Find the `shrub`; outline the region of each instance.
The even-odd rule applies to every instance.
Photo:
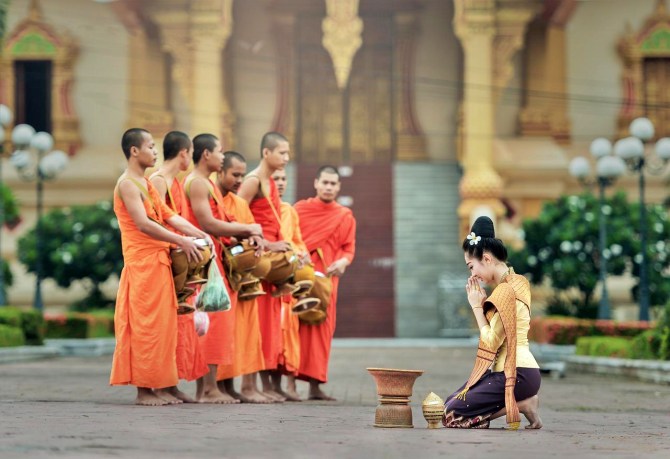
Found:
[[[580,337],[576,343],[576,354],[580,355],[610,357],[623,358],[631,358],[631,339],[623,337],[598,336],[596,337]]]
[[[557,317],[549,316],[547,317],[535,317],[531,319],[530,331],[528,336],[530,340],[540,343],[561,344],[575,344],[578,338],[588,336],[612,336],[633,337],[638,335],[643,332],[652,328],[652,324],[648,322],[618,322],[607,320],[576,319],[569,317]]]
[[[0,347],[8,347],[21,346],[25,344],[25,339],[21,328],[3,324],[0,324]]]
[[[101,311],[94,314],[90,313],[71,313],[51,315],[46,315],[46,338],[73,338],[82,339],[89,338],[114,337],[113,312]]]
[[[658,359],[662,336],[656,329],[648,330],[633,338],[630,343],[631,351],[631,358],[636,359],[647,359],[649,360]]]
[[[0,309],[0,324],[4,324],[22,329],[25,343],[31,345],[42,345],[44,336],[44,320],[42,315],[39,311],[33,310],[25,310],[13,307],[4,307]]]

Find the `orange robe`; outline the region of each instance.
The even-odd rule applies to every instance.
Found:
[[[217,370],[217,381],[257,372],[264,369],[264,359],[262,350],[260,326],[258,312],[258,304],[256,299],[244,301],[238,300],[235,307],[235,359],[232,365],[220,365]],[[228,192],[223,198],[223,205],[227,212],[235,221],[245,224],[255,223],[253,216],[246,201],[233,193]]]
[[[309,251],[316,270],[325,274],[327,267],[333,262],[343,257],[352,262],[355,254],[355,240],[356,222],[350,209],[346,208],[335,202],[325,203],[316,197],[297,202],[294,206],[300,218],[300,227],[304,241]],[[298,377],[302,379],[312,378],[323,383],[327,382],[328,364],[332,340],[336,326],[337,292],[340,277],[331,276],[333,286],[326,321],[319,325],[300,324],[300,343],[301,351],[300,368]],[[317,252],[318,248],[322,249],[324,259],[323,262]]]
[[[177,348],[176,354],[178,374],[179,378],[191,381],[199,378],[210,372],[203,355],[198,335],[195,329],[194,318],[194,314],[182,314],[177,316],[178,327]],[[182,210],[186,197],[182,184],[175,177],[169,190],[165,196],[165,203],[176,213],[182,216]],[[189,302],[194,302],[195,295],[189,298]]]
[[[286,373],[297,375],[300,363],[300,336],[299,331],[300,323],[297,315],[292,313],[292,306],[298,301],[290,295],[286,295],[282,297],[282,317],[281,321],[283,342],[282,353],[279,360],[279,364]],[[298,215],[295,209],[288,203],[282,201],[280,210],[281,222],[281,232],[287,241],[291,243],[295,250],[302,252],[307,251],[301,234]]]
[[[268,294],[257,298],[265,369],[272,370],[277,369],[279,362],[279,358],[282,353],[281,306],[281,299],[272,297],[271,292],[272,286],[263,281],[263,288]],[[282,240],[280,219],[279,215],[280,209],[280,201],[275,182],[270,179],[270,198],[273,203],[272,207],[266,197],[256,198],[250,203],[250,208],[256,222],[262,226],[264,238],[271,242]]]
[[[121,231],[124,266],[121,274],[114,317],[116,345],[113,357],[110,385],[133,385],[139,387],[158,389],[175,386],[178,381],[176,358],[177,336],[177,303],[169,253],[169,243],[155,239],[141,232],[135,224],[117,190],[114,194],[114,209]],[[146,214],[161,225],[174,214],[163,202],[148,179],[145,186],[149,196],[143,200]]]
[[[231,307],[228,311],[208,312],[210,322],[208,332],[203,336],[199,338],[204,359],[208,365],[231,365],[234,360],[235,352],[234,348],[235,314],[237,295],[231,288],[225,275],[222,261],[221,243],[226,244],[227,238],[212,238],[215,239],[216,263],[222,276],[231,300]],[[218,189],[211,180],[207,179],[210,186],[209,204],[213,217],[223,221],[231,221],[223,206],[223,197]],[[186,199],[182,208],[183,216],[195,226],[202,229],[194,214],[188,194],[188,186],[185,182]]]

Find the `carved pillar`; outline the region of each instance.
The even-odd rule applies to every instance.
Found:
[[[523,46],[526,29],[528,24],[535,14],[537,7],[532,3],[517,3],[514,8],[498,7],[496,15],[496,32],[494,40],[494,49],[493,53],[494,65],[494,72],[495,102],[497,103],[502,92],[507,86],[514,73],[513,59],[515,55]]]
[[[547,3],[545,9],[537,20],[532,23],[527,34],[525,58],[525,102],[519,116],[521,134],[527,136],[550,136],[560,143],[570,142],[570,124],[568,116],[567,93],[567,73],[566,38],[565,27],[576,7],[575,0],[563,0],[559,2]]]
[[[295,58],[296,41],[295,20],[295,14],[282,12],[282,8],[270,8],[272,15],[272,35],[278,38],[275,42],[278,57],[277,62],[277,101],[271,129],[285,135],[290,141],[295,141],[296,120],[295,115],[297,111],[296,85]]]
[[[129,73],[130,115],[128,123],[130,127],[142,127],[150,131],[157,137],[162,137],[174,127],[174,116],[169,106],[169,94],[170,86],[167,80],[166,56],[159,46],[156,37],[152,37],[148,34],[146,29],[136,29],[131,32],[129,39],[130,67]],[[148,67],[152,71],[145,71]]]
[[[426,143],[425,138],[415,113],[414,80],[416,40],[419,29],[417,13],[413,12],[395,14],[396,41],[394,65],[395,81],[400,83],[395,83],[395,112],[396,148],[398,160],[415,161],[427,159]]]
[[[504,212],[504,206],[500,203],[503,181],[492,166],[493,140],[495,135],[494,120],[494,99],[493,76],[495,24],[495,0],[481,0],[474,4],[466,0],[455,0],[456,13],[454,17],[455,31],[461,42],[464,54],[464,84],[462,133],[463,147],[462,164],[464,172],[460,185],[461,203],[458,210],[460,222],[460,231],[463,236],[468,232],[473,215],[476,211],[480,212],[483,207],[489,209],[494,216],[501,216]]]
[[[179,8],[164,8],[150,14],[160,30],[162,48],[172,56],[172,80],[176,82],[185,102],[188,113],[187,129],[194,134],[208,132],[219,136],[225,148],[232,148],[234,144],[234,116],[225,90],[225,68],[223,64],[223,50],[232,31],[232,0],[197,0],[189,3],[189,9]]]

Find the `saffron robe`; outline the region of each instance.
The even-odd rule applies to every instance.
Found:
[[[209,369],[203,355],[198,335],[195,329],[194,318],[194,314],[182,314],[177,316],[178,328],[176,358],[179,379],[184,379],[190,381],[198,379],[208,373]],[[182,208],[186,199],[185,192],[182,184],[175,178],[165,194],[165,203],[177,214],[183,216]],[[195,300],[195,294],[187,300],[192,304]]]
[[[285,373],[290,374],[297,375],[299,370],[300,360],[300,333],[299,335],[300,322],[298,316],[292,313],[292,307],[298,301],[290,295],[281,296],[282,304],[282,313],[281,322],[283,343],[282,348],[282,354],[279,359],[279,364]],[[281,222],[281,233],[297,252],[306,252],[307,249],[302,238],[299,223],[299,218],[295,209],[288,203],[282,201],[280,210]]]
[[[169,255],[169,243],[155,239],[141,232],[137,227],[116,189],[114,195],[114,210],[117,217],[121,234],[124,265],[120,279],[114,318],[116,344],[114,353],[110,378],[110,385],[133,385],[138,387],[158,389],[175,386],[178,381],[176,358],[177,336],[177,301],[171,269],[171,261]],[[164,203],[149,181],[145,181],[146,193],[143,202],[147,216],[161,225],[174,214]]]
[[[235,307],[235,359],[231,365],[220,365],[217,370],[217,381],[257,372],[264,369],[264,359],[262,349],[261,335],[258,311],[258,304],[256,298],[246,301],[238,300]],[[223,205],[228,215],[236,221],[245,224],[251,224],[255,223],[253,216],[246,201],[233,193],[229,192],[223,198]]]
[[[345,258],[351,263],[354,259],[356,222],[351,210],[335,202],[325,203],[316,197],[297,202],[294,206],[299,216],[301,233],[316,269],[325,274],[328,266],[338,259]],[[330,301],[327,311],[327,319],[322,324],[316,325],[300,324],[300,345],[301,353],[299,375],[300,379],[314,379],[323,383],[327,382],[328,365],[332,341],[336,325],[337,297],[339,277],[332,275],[332,289]],[[321,249],[323,256],[323,261],[316,250]]]
[[[235,340],[234,336],[235,328],[235,310],[237,299],[237,293],[231,289],[222,264],[222,244],[227,243],[229,239],[212,236],[215,243],[216,263],[222,276],[231,301],[231,308],[227,311],[207,312],[210,321],[208,332],[203,336],[199,338],[204,359],[208,365],[232,365],[235,353],[234,346]],[[213,217],[223,221],[232,221],[230,216],[226,213],[223,203],[223,198],[219,190],[210,179],[207,179],[210,192],[208,199]],[[191,183],[185,181],[184,186],[186,198],[183,207],[184,217],[197,227],[202,229],[193,212],[189,192]]]
[[[257,297],[259,318],[265,369],[272,370],[277,369],[279,362],[279,358],[282,353],[281,306],[281,299],[272,297],[271,292],[273,287],[266,282],[262,282],[263,288],[267,295]],[[275,182],[270,180],[269,198],[272,202],[272,206],[266,196],[254,198],[249,206],[255,221],[262,226],[264,238],[272,242],[282,240],[280,217],[280,201]]]

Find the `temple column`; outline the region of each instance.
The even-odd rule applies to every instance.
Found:
[[[197,0],[189,3],[190,9],[163,9],[150,14],[160,31],[163,49],[172,56],[172,79],[176,82],[180,97],[185,106],[179,108],[189,115],[180,121],[181,128],[195,134],[207,132],[218,136],[225,148],[234,148],[234,116],[225,89],[225,72],[223,51],[232,31],[232,0]]]
[[[414,77],[416,49],[416,39],[419,29],[417,12],[403,12],[395,15],[396,40],[394,65],[396,74],[394,81],[400,82],[395,84],[396,112],[395,120],[397,160],[410,161],[427,160],[427,154],[425,137],[415,114]]]
[[[462,152],[461,161],[464,173],[460,183],[461,203],[458,210],[461,235],[465,235],[469,230],[472,220],[479,214],[485,213],[497,217],[503,216],[504,208],[500,200],[503,183],[501,178],[494,169],[492,164],[493,140],[495,135],[494,116],[494,93],[493,78],[495,23],[495,0],[479,0],[473,7],[472,2],[464,0],[455,0],[454,27],[462,45],[464,57],[464,90],[462,106]]]
[[[521,134],[525,136],[544,136],[553,137],[558,143],[568,143],[570,139],[570,124],[568,114],[567,92],[566,37],[565,28],[577,5],[576,0],[563,0],[559,2],[547,3],[539,18],[531,24],[527,36],[527,47],[525,55],[525,89],[526,96],[524,106],[519,115]]]

